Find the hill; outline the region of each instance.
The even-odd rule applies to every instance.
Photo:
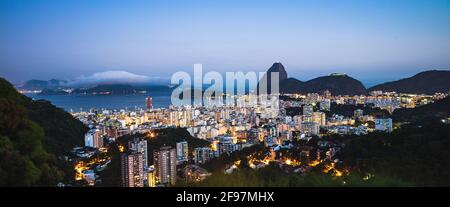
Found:
[[[441,119],[444,119],[450,117],[450,96],[430,104],[410,109],[403,108],[394,110],[392,116],[395,122],[416,122],[420,124],[427,123]]]
[[[300,93],[304,94],[309,93],[321,93],[327,90],[331,92],[334,95],[357,95],[366,94],[366,90],[361,82],[345,74],[337,73],[330,74],[329,76],[324,76],[320,77],[304,82],[292,77],[288,78],[288,75],[284,67],[280,62],[276,62],[269,68],[263,78],[267,78],[267,86],[268,92],[270,92],[271,86],[271,72],[279,72],[279,89],[280,93]]]
[[[372,87],[367,90],[371,91],[375,91],[379,90],[384,91],[394,91],[404,93],[427,94],[433,94],[439,92],[448,93],[450,90],[450,71],[436,70],[432,70],[419,73],[411,77],[402,79],[397,81],[389,82],[377,85]]]
[[[45,88],[38,94],[41,95],[65,95],[69,94],[69,93],[63,90],[59,89],[53,89]]]
[[[12,85],[4,79],[0,77],[0,170],[0,186],[54,186],[59,182],[70,181],[73,177],[73,170],[72,166],[61,158],[66,152],[76,145],[82,145],[84,134],[87,130],[84,125],[62,109],[57,108],[47,101],[35,101],[18,93]]]
[[[366,94],[366,90],[361,82],[347,75],[336,75],[332,74],[328,76],[324,76],[313,79],[306,82],[302,90],[303,93],[320,93],[327,90],[331,92],[331,94],[336,95],[357,95]]]
[[[271,94],[271,87],[272,89],[271,83],[272,77],[272,73],[278,73],[279,83],[280,81],[280,83],[288,78],[287,72],[286,71],[283,65],[279,62],[275,62],[267,71],[262,78],[262,80],[266,80],[267,81],[265,85],[267,90],[268,95],[270,92]],[[257,86],[258,92],[259,94],[259,88],[262,83],[258,83]]]
[[[321,93],[327,90],[331,92],[331,94],[336,95],[357,95],[366,94],[366,90],[361,82],[349,76],[345,75],[335,75],[331,74],[333,75],[319,77],[305,82],[303,82],[294,78],[289,78],[284,80],[280,82],[280,93],[300,93],[304,94],[309,93]]]
[[[395,177],[405,181],[413,183],[417,186],[450,186],[450,174],[447,168],[450,164],[449,155],[450,157],[450,128],[448,124],[436,123],[432,123],[421,127],[405,126],[391,133],[373,133],[360,137],[356,137],[347,143],[345,148],[342,149],[340,157],[353,171],[357,171],[365,174],[370,173],[372,177],[387,176]]]
[[[53,89],[64,86],[66,83],[67,85],[67,81],[63,80],[60,80],[52,79],[48,81],[40,80],[30,80],[25,82],[24,84],[17,86],[17,88],[24,90],[41,90],[46,88],[49,89]]]
[[[300,93],[304,91],[305,83],[297,79],[293,78],[289,78],[285,80],[280,82],[280,92],[289,94],[290,93]]]

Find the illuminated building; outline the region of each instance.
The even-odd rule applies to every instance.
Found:
[[[313,112],[312,121],[313,122],[320,124],[318,125],[321,126],[325,126],[326,124],[326,116],[324,112]]]
[[[217,144],[218,152],[218,156],[219,156],[225,153],[229,154],[235,151],[235,147],[233,143],[233,138],[229,136],[223,136],[219,137],[219,143]]]
[[[270,147],[275,145],[279,142],[278,141],[277,137],[273,136],[268,136],[264,138],[264,142],[265,146]]]
[[[147,111],[149,111],[153,108],[152,103],[152,98],[151,97],[147,97],[146,100],[146,107]]]
[[[185,162],[188,161],[188,145],[187,141],[184,141],[176,143],[177,161],[179,163]]]
[[[247,136],[247,143],[251,143],[256,144],[260,142],[260,134],[263,134],[259,131],[262,129],[254,128],[252,128],[248,131]]]
[[[375,129],[381,131],[388,132],[392,132],[393,129],[392,124],[392,119],[390,118],[386,118],[388,119],[375,119]]]
[[[106,126],[104,129],[104,133],[108,139],[113,140],[115,140],[118,136],[118,129],[116,127],[112,126]]]
[[[122,186],[125,187],[143,187],[144,185],[144,176],[143,157],[142,153],[136,152],[133,152],[129,153],[122,153],[121,156],[121,170]]]
[[[100,131],[97,129],[90,129],[85,135],[85,146],[96,148],[99,148],[103,146],[103,137],[100,136]]]
[[[147,172],[146,171],[147,175],[147,186],[150,187],[156,187],[156,172],[154,166],[150,166]]]
[[[128,148],[133,151],[140,153],[143,155],[143,167],[145,170],[148,166],[148,156],[147,145],[147,141],[144,139],[139,138],[135,138],[128,141]]]
[[[237,140],[239,141],[237,142],[246,142],[248,137],[248,135],[247,131],[243,130],[239,130],[235,132]]]
[[[197,182],[201,181],[205,179],[212,174],[208,172],[204,169],[196,165],[187,165],[184,169],[184,176],[186,180],[186,182]]]
[[[154,161],[156,172],[157,179],[160,184],[164,184],[168,185],[169,184],[174,185],[176,182],[176,168],[177,164],[176,153],[176,149],[171,148],[170,146],[165,146],[167,147],[162,147],[157,151],[154,152]]]
[[[205,163],[213,157],[213,151],[208,147],[199,147],[194,149],[194,162],[197,164],[203,164]]]

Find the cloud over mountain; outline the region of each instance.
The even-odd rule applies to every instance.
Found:
[[[167,79],[166,78],[158,77],[151,77],[143,75],[139,75],[124,71],[106,71],[102,72],[98,72],[91,75],[85,76],[80,76],[69,82],[69,84],[78,86],[83,85],[89,85],[110,84],[150,84],[156,82],[154,81],[161,82]]]

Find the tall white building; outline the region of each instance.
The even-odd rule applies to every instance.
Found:
[[[168,147],[163,147],[158,150],[160,151],[155,151],[154,154],[154,167],[155,165],[157,179],[160,184],[168,184],[175,185],[177,176],[176,177],[177,172],[176,169],[177,165],[176,154],[176,149],[166,146]]]
[[[100,136],[100,131],[97,129],[90,129],[85,135],[85,146],[96,148],[99,148],[103,146],[103,137]]]
[[[122,186],[125,187],[144,187],[144,176],[143,157],[142,153],[136,152],[132,152],[130,153],[122,153],[121,156],[121,170]]]
[[[128,148],[132,151],[142,153],[143,157],[143,167],[145,170],[148,166],[148,155],[147,146],[147,142],[145,139],[139,138],[135,138],[128,141]]]

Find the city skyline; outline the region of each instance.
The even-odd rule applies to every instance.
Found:
[[[385,201],[395,198],[405,201],[424,197],[421,189],[413,196],[413,188],[431,189],[434,197],[443,197],[434,188],[450,187],[450,27],[450,0],[109,0],[0,0],[0,187],[9,199],[8,192],[32,200],[56,201],[60,205],[73,200],[80,206],[111,201],[129,206],[136,201],[167,206],[281,206],[323,203],[325,196],[330,204],[347,203],[354,198]],[[398,196],[405,188],[408,197]],[[60,196],[68,192],[67,199]]]
[[[0,33],[0,75],[15,83],[31,79],[70,79],[89,76],[106,71],[120,70],[143,76],[169,78],[175,71],[191,71],[194,63],[202,63],[206,71],[257,71],[264,72],[273,61],[281,61],[290,72],[290,76],[305,80],[335,72],[344,72],[365,82],[372,81],[383,82],[411,76],[421,71],[437,69],[449,70],[450,43],[449,39],[450,1],[378,1],[374,2],[342,1],[338,2],[328,1],[284,1],[275,3],[270,1],[220,2],[192,1],[188,2],[146,1],[107,1],[88,2],[70,1],[1,1],[0,24],[4,29]]]

